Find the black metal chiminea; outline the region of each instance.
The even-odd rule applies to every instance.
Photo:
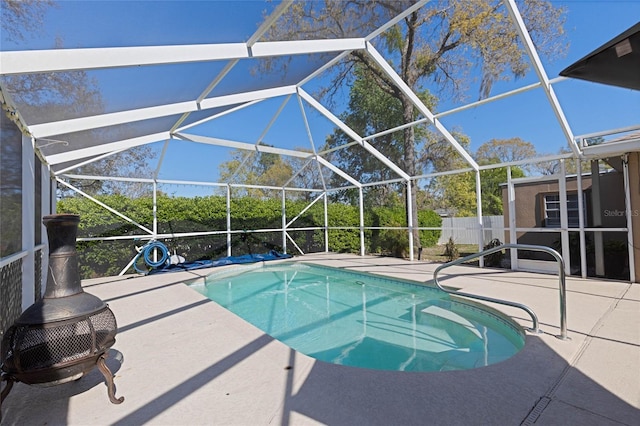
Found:
[[[78,268],[78,258],[75,246],[77,230],[80,219],[78,215],[60,214],[43,217],[43,222],[47,229],[49,244],[49,264],[46,288],[44,297],[24,311],[3,336],[1,350],[1,381],[7,382],[0,395],[0,403],[8,395],[14,382],[45,386],[61,384],[78,379],[95,367],[105,376],[110,401],[117,405],[125,399],[115,397],[113,375],[105,363],[106,353],[115,342],[117,327],[115,316],[104,301],[83,291]]]

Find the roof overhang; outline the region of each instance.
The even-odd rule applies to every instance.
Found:
[[[560,75],[599,83],[640,90],[640,21],[624,32],[578,61],[561,71]]]

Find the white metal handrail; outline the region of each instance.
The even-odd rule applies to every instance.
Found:
[[[447,293],[459,296],[467,297],[514,307],[524,310],[531,316],[533,322],[531,331],[535,333],[540,333],[537,316],[532,309],[525,305],[519,303],[478,295],[471,294],[459,291],[446,289],[438,282],[438,275],[440,271],[449,267],[463,263],[467,261],[507,249],[538,251],[547,253],[553,256],[558,264],[560,304],[560,322],[561,334],[557,337],[563,340],[567,340],[566,308],[566,288],[564,266],[564,262],[560,254],[554,249],[544,246],[521,244],[505,244],[482,251],[444,264],[435,269],[433,276],[434,282],[439,289]]]

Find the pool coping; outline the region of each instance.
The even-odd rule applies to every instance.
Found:
[[[527,334],[525,347],[512,358],[494,365],[471,370],[431,373],[388,372],[344,367],[320,362],[291,350],[183,284],[187,280],[202,279],[211,269],[143,277],[113,277],[83,281],[84,290],[104,299],[117,316],[119,332],[107,363],[115,372],[116,393],[125,397],[123,405],[110,405],[101,375],[95,370],[77,382],[49,388],[40,388],[17,383],[2,405],[2,425],[21,424],[214,424],[229,425],[280,424],[384,425],[395,424],[636,424],[640,407],[640,337],[637,325],[640,321],[640,285],[598,280],[567,279],[569,341],[558,340],[557,277],[546,275],[466,267],[453,267],[443,281],[470,292],[516,299],[531,305],[540,318],[543,335]],[[304,261],[402,278],[429,277],[438,264],[405,261],[400,259],[327,253],[279,261]],[[510,307],[492,306],[526,327],[530,321]]]

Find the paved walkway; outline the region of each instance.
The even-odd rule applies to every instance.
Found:
[[[640,285],[608,281],[567,279],[569,342],[557,339],[559,320],[558,284],[555,276],[455,266],[442,283],[469,292],[520,301],[532,307],[539,317],[543,334],[528,334],[525,348],[513,357],[501,363],[473,370],[429,373],[387,372],[345,367],[317,361],[290,349],[184,285],[185,280],[202,279],[208,270],[145,277],[107,278],[82,282],[86,291],[106,300],[118,319],[119,330],[116,344],[110,351],[108,365],[115,371],[116,395],[126,397],[121,405],[110,404],[102,376],[95,369],[79,381],[47,388],[16,384],[2,406],[2,425],[312,425],[640,425]],[[422,281],[430,280],[436,264],[389,258],[331,254],[318,254],[294,259]],[[530,320],[520,311],[495,305],[524,326],[530,326]]]

